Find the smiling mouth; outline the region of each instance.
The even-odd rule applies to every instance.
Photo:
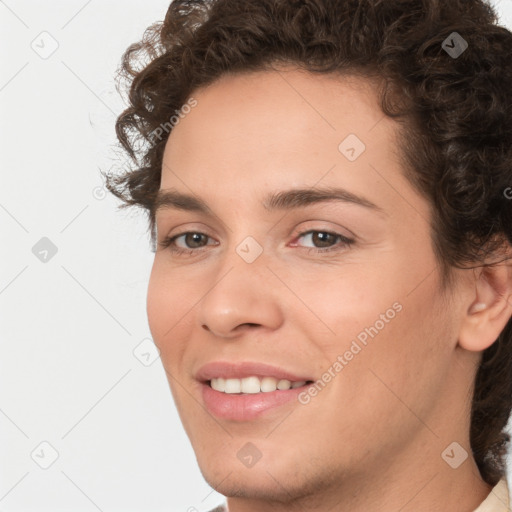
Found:
[[[313,383],[313,381],[292,381],[285,379],[277,379],[273,377],[264,377],[251,376],[243,378],[213,378],[205,383],[216,391],[228,394],[249,394],[266,393],[278,391],[284,391],[299,388]]]

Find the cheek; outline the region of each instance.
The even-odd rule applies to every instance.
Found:
[[[362,416],[372,411],[368,418],[369,422],[372,416],[379,417],[397,429],[417,428],[417,420],[407,407],[411,407],[420,418],[427,418],[435,404],[446,377],[448,369],[451,325],[449,325],[449,311],[441,311],[443,304],[433,280],[431,286],[425,285],[417,294],[403,295],[398,298],[401,308],[388,323],[376,321],[385,310],[373,310],[378,314],[372,318],[366,317],[368,322],[359,332],[365,335],[366,344],[359,343],[361,350],[346,369],[343,393],[358,397],[354,405]],[[357,334],[351,338],[358,340]]]
[[[167,319],[166,310],[168,309],[168,305],[167,301],[172,297],[168,297],[154,262],[148,285],[146,303],[146,308],[149,326],[154,342],[161,349],[161,338],[163,335]]]
[[[315,339],[315,332],[322,335],[321,341],[322,347],[333,355],[349,349],[352,340],[359,338],[362,342],[369,338],[368,329],[374,334],[378,331],[377,337],[387,331],[392,323],[399,321],[401,305],[399,288],[391,282],[386,282],[386,273],[367,268],[364,270],[353,267],[333,279],[333,274],[322,277],[320,274],[315,282],[303,283],[300,287],[302,301],[314,315],[305,310],[299,302],[295,308],[296,321],[305,328],[309,328],[309,334]]]
[[[173,341],[183,338],[183,331],[190,323],[190,310],[193,306],[194,302],[191,291],[194,287],[184,286],[178,277],[164,270],[162,265],[155,259],[148,284],[146,303],[146,308],[149,327],[154,341],[163,356],[168,352],[177,349],[179,345]]]
[[[368,385],[376,393],[390,394],[383,384],[378,382],[378,376],[393,389],[397,389],[405,396],[421,395],[423,382],[432,382],[439,378],[438,370],[447,358],[448,340],[453,329],[449,322],[450,314],[440,295],[438,278],[435,272],[414,290],[426,273],[422,265],[418,265],[413,275],[404,274],[397,263],[389,262],[385,269],[380,267],[374,271],[351,272],[336,280],[321,279],[315,284],[302,285],[303,300],[317,316],[295,310],[296,320],[308,338],[316,344],[318,365],[317,370],[325,373],[342,356],[342,370],[338,364],[337,374],[344,374],[343,379],[339,379],[340,392],[356,393]]]

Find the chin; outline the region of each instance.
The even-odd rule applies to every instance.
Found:
[[[287,503],[298,497],[294,492],[289,489],[285,490],[286,480],[279,477],[274,477],[267,473],[263,470],[257,471],[255,469],[242,471],[237,468],[232,468],[226,472],[224,471],[218,472],[214,471],[210,472],[201,470],[202,475],[208,484],[219,493],[226,497],[237,498],[245,498],[253,500],[269,501],[273,503]],[[279,485],[282,480],[285,485]]]
[[[272,460],[262,458],[251,468],[246,467],[235,457],[226,457],[227,451],[220,451],[208,458],[209,459],[198,457],[199,468],[203,477],[210,486],[225,497],[235,497],[279,503],[289,503],[316,493],[326,482],[325,475],[305,474],[311,472],[311,466],[303,466],[302,471],[298,470],[297,463],[292,460],[285,460],[281,458]]]

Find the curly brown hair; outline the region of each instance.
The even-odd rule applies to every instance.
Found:
[[[123,202],[120,207],[139,206],[148,216],[153,251],[155,246],[155,198],[160,185],[163,150],[172,127],[168,120],[179,113],[195,89],[210,84],[224,74],[266,70],[277,64],[290,64],[313,73],[332,73],[361,76],[377,84],[382,112],[400,123],[400,155],[405,175],[432,206],[432,242],[445,284],[451,282],[451,268],[466,265],[485,266],[500,248],[512,246],[512,32],[499,25],[496,11],[482,0],[195,0],[173,0],[164,20],[147,28],[140,42],[130,45],[124,53],[117,78],[128,91],[129,107],[117,118],[116,133],[123,150],[130,156],[129,170],[106,176],[106,187]],[[509,435],[505,430],[512,406],[512,319],[499,336],[483,353],[476,377],[472,402],[470,444],[482,478],[493,486],[505,473]],[[463,50],[461,54],[450,53],[449,49]]]

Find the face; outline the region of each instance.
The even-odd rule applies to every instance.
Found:
[[[170,237],[171,244],[156,251],[148,292],[147,311],[152,336],[159,349],[175,402],[205,479],[223,495],[286,501],[376,474],[430,461],[425,447],[437,443],[432,452],[443,466],[439,454],[452,439],[444,411],[457,391],[450,357],[457,342],[457,304],[443,293],[431,242],[429,205],[404,178],[395,139],[397,126],[381,113],[373,86],[359,78],[320,76],[285,68],[281,70],[226,76],[192,94],[197,103],[171,132],[165,150],[160,191],[190,195],[194,200],[173,206],[169,196],[156,216],[159,243]]]

